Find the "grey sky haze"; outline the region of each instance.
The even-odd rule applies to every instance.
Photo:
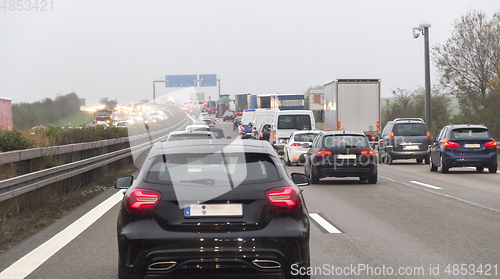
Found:
[[[489,17],[500,8],[500,0],[459,1],[240,1],[135,1],[53,0],[53,11],[0,11],[0,96],[10,98],[15,102],[31,102],[73,91],[93,105],[101,97],[116,98],[121,104],[152,98],[152,79],[166,75],[187,74],[217,74],[221,79],[221,94],[251,92],[255,94],[298,93],[305,91],[309,86],[319,85],[336,78],[380,78],[382,82],[382,97],[389,97],[395,88],[413,89],[424,84],[424,40],[412,38],[412,28],[423,22],[430,22],[430,44],[444,43],[451,33],[453,21],[472,8],[486,12]],[[169,92],[163,85],[157,84],[157,96]],[[432,84],[439,78],[431,67]]]

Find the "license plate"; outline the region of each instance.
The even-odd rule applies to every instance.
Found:
[[[187,217],[214,216],[242,216],[243,214],[242,204],[194,204],[185,206],[184,215]]]
[[[408,146],[403,146],[403,149],[406,150],[418,150],[419,148],[419,146],[417,145],[406,145]]]
[[[338,156],[337,154],[337,159],[356,159],[356,155],[355,154],[351,154],[347,155],[339,154]]]
[[[481,145],[479,144],[465,144],[464,147],[467,148],[480,148]]]

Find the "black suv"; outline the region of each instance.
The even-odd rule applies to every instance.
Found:
[[[465,125],[447,125],[441,131],[437,139],[432,138],[430,170],[437,171],[439,167],[442,173],[446,173],[452,167],[476,167],[477,172],[482,172],[486,166],[490,173],[496,173],[498,164],[497,161],[497,142],[491,136],[487,128],[483,125],[474,125],[469,124]]]
[[[420,118],[396,118],[396,119],[387,123],[383,130],[379,144],[379,154],[380,162],[391,164],[393,160],[400,159],[416,159],[416,163],[422,163],[423,159],[427,165],[429,161],[430,152],[428,148],[430,144],[430,134],[424,120]]]

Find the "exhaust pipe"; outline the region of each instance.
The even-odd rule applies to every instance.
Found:
[[[174,267],[177,263],[175,261],[171,261],[169,262],[159,262],[151,264],[148,268],[149,270],[154,271],[163,271],[168,270]]]
[[[272,260],[262,260],[256,259],[251,262],[256,266],[260,268],[267,269],[281,268],[281,264],[279,262]]]

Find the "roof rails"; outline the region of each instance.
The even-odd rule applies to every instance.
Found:
[[[397,118],[393,121],[395,122],[402,121],[415,121],[426,122],[421,118]]]

